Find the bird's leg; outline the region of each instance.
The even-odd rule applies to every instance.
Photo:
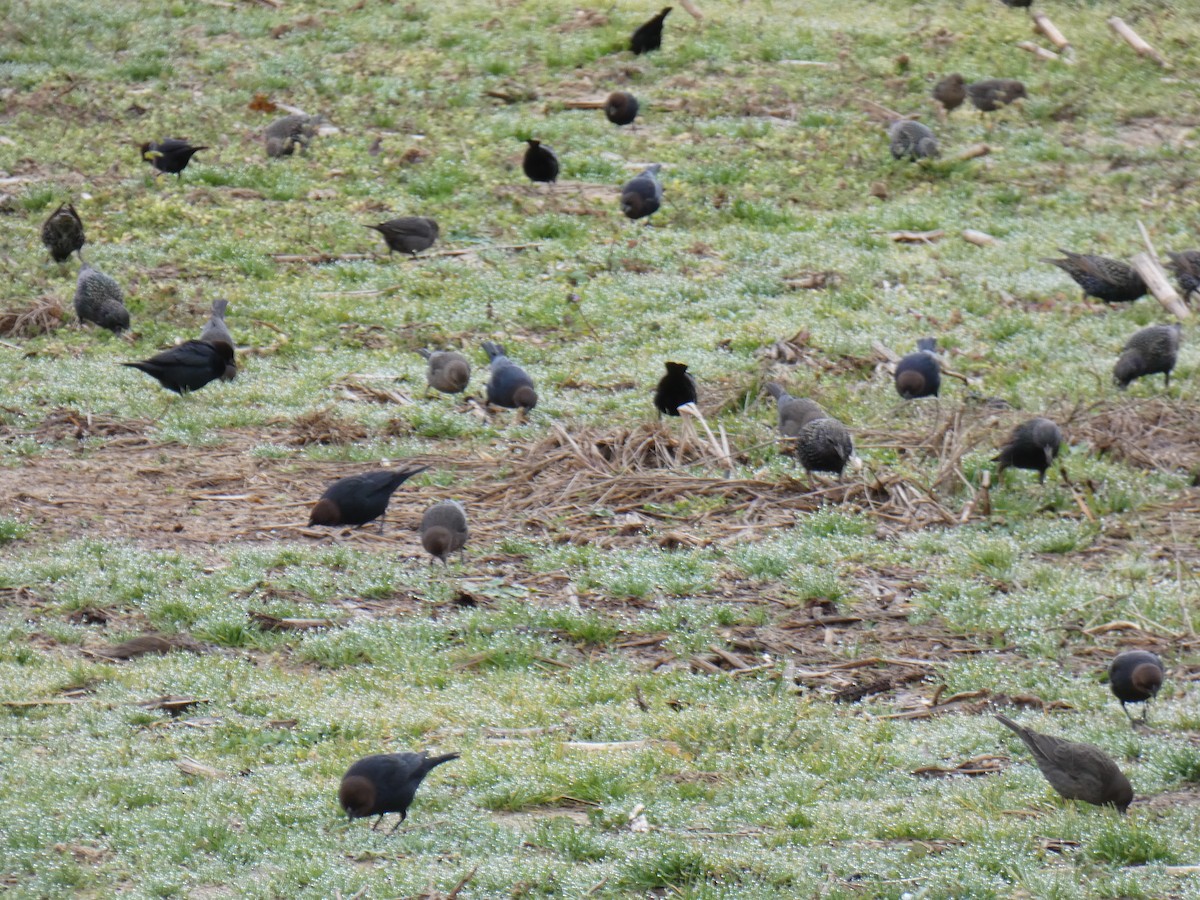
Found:
[[[379,533],[380,535],[384,534],[384,524],[386,520],[386,510],[380,515]]]
[[[371,830],[373,831],[377,830],[378,826],[383,818],[384,814],[380,814],[372,826]]]
[[[400,819],[396,823],[388,834],[391,835],[395,833],[399,828],[401,824],[405,821],[406,817],[406,812],[401,811],[400,814]]]

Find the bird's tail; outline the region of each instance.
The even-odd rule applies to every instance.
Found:
[[[1002,714],[995,714],[995,718],[1024,739],[1025,735],[1026,729]]]
[[[213,301],[212,308],[212,315],[223,320],[228,304],[228,299],[217,299]]]
[[[917,346],[919,351],[926,351],[931,353],[936,352],[936,339],[932,338],[922,338],[917,341]]]
[[[431,351],[423,348],[419,348],[415,351],[423,358],[427,360],[432,356]]]
[[[777,400],[786,393],[782,385],[774,381],[765,383],[765,389],[771,396]]]
[[[489,341],[484,341],[481,346],[488,356],[490,361],[495,359],[500,356],[505,356],[504,348],[499,344]]]
[[[427,758],[425,762],[425,770],[428,771],[444,763],[461,758],[459,753],[449,753],[439,756]]]

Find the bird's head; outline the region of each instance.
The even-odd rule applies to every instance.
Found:
[[[376,798],[375,785],[368,779],[358,775],[345,777],[341,783],[338,796],[340,804],[350,820],[372,815]]]

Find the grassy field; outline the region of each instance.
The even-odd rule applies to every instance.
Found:
[[[1200,777],[1198,610],[1200,411],[1190,325],[1170,391],[1156,376],[1117,393],[1110,368],[1130,333],[1169,317],[1152,297],[1112,309],[1083,303],[1067,275],[1039,260],[1061,247],[1125,258],[1141,250],[1140,219],[1162,252],[1200,246],[1195,187],[1200,64],[1191,13],[1163,3],[1049,2],[1046,10],[1075,46],[1075,65],[1039,62],[1013,45],[1031,37],[1028,16],[994,2],[701,3],[703,23],[675,8],[660,53],[633,58],[627,35],[657,9],[624,1],[587,12],[548,2],[0,2],[0,211],[5,227],[0,306],[49,325],[0,335],[0,883],[9,897],[447,897],[533,897],[1200,898]],[[1060,801],[992,709],[1044,731],[1099,744],[1121,762],[1139,797],[1127,815]],[[463,756],[432,773],[394,836],[345,822],[335,796],[341,773],[366,753],[424,748]],[[862,463],[839,481],[810,481],[778,452],[769,379],[818,401],[852,428]],[[75,324],[71,303],[78,263],[52,264],[38,238],[41,221],[68,198],[86,222],[88,260],[125,286],[133,331],[121,337]],[[526,418],[425,391],[420,347],[461,347],[476,365],[470,395],[482,397],[486,339],[497,340],[537,379],[541,402]],[[197,335],[218,296],[242,350],[239,377],[172,402],[149,377],[116,365]],[[385,532],[306,529],[308,508],[335,477],[406,460],[432,466],[396,493]],[[733,465],[654,415],[649,396],[667,358],[689,363],[709,422],[728,433]],[[1114,652],[1137,645],[1160,652],[1170,675],[1147,728],[1132,730],[1100,678]],[[1032,414],[1055,417],[1069,440],[1043,488],[1025,471],[980,489],[1007,430]],[[1022,78],[1031,99],[986,120],[967,107],[940,123],[927,97],[939,76]],[[880,346],[904,354],[921,336],[936,335],[950,370],[940,402],[898,403]],[[423,508],[446,496],[465,500],[473,531],[466,561],[431,568],[413,532]],[[268,161],[260,138],[274,102],[325,115],[330,124],[307,156]],[[943,158],[921,166],[891,160],[878,106],[920,116],[939,133]],[[435,216],[443,235],[426,260],[389,259],[368,224],[406,214]],[[618,186],[650,162],[662,162],[666,204],[646,228],[619,215]],[[153,178],[134,145],[174,135],[207,145],[181,177]],[[103,649],[149,630],[192,639],[199,650],[113,662]],[[531,187],[519,169],[526,137],[554,147],[564,167],[559,185]],[[599,111],[570,104],[630,89],[644,105],[636,130],[613,128]],[[1135,56],[1104,24],[1118,13],[1173,62],[1169,72]],[[945,232],[930,243],[894,242],[898,230]],[[355,257],[319,265],[276,260],[288,255]],[[999,239],[982,248],[959,237],[967,227]],[[945,773],[972,759],[976,778]]]

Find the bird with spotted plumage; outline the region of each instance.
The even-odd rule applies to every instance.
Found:
[[[1028,96],[1025,85],[1020,80],[1008,79],[987,79],[966,85],[966,92],[972,103],[981,113],[998,111]]]
[[[1082,289],[1084,302],[1090,295],[1106,303],[1133,302],[1146,294],[1147,286],[1135,269],[1123,262],[1102,256],[1076,253],[1059,248],[1064,255],[1063,259],[1045,258],[1040,260],[1054,265],[1066,272]]]
[[[84,261],[80,269],[74,300],[74,308],[80,322],[90,322],[119,334],[130,327],[130,315],[124,304],[124,294],[118,283],[112,278]]]
[[[840,421],[832,417],[812,399],[792,397],[779,382],[768,382],[764,388],[776,400],[779,429],[782,435],[794,440],[794,455],[808,473],[823,472],[841,476],[854,451],[852,438],[848,428]]]
[[[72,203],[64,202],[44,221],[41,232],[41,240],[49,251],[54,262],[61,264],[77,253],[82,262],[82,249],[86,240],[82,220]]]
[[[1154,325],[1139,330],[1127,341],[1114,368],[1113,379],[1118,389],[1125,390],[1134,379],[1154,374],[1164,374],[1166,388],[1170,388],[1170,376],[1175,366],[1182,335],[1182,326],[1178,323],[1170,325]]]
[[[998,462],[996,475],[999,480],[1007,468],[1017,468],[1039,471],[1039,483],[1044,483],[1045,473],[1057,457],[1063,440],[1061,431],[1055,422],[1043,417],[1036,417],[1019,425],[1012,431],[1008,440],[993,461]]]
[[[888,128],[888,135],[891,153],[894,159],[899,160],[907,157],[912,161],[928,158],[932,159],[939,156],[939,147],[934,133],[928,126],[912,120],[902,119],[891,123]]]
[[[1169,261],[1168,265],[1176,276],[1178,285],[1185,302],[1190,302],[1191,295],[1200,290],[1200,251],[1168,252]]]

